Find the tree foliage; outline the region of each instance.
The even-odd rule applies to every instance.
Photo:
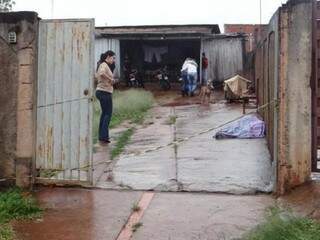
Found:
[[[7,12],[11,11],[14,4],[15,4],[14,0],[0,0],[0,12]]]

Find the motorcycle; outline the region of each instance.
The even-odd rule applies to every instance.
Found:
[[[158,79],[161,89],[166,91],[171,89],[171,86],[167,72],[166,67],[162,68],[164,69],[160,69],[156,75],[157,80]]]
[[[141,79],[141,77],[138,72],[138,71],[134,69],[134,71],[133,69],[129,75],[129,86],[132,87],[140,87],[144,88],[144,85]]]

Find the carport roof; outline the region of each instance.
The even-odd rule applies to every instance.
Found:
[[[198,36],[216,34],[220,34],[220,29],[218,24],[197,25],[193,24],[194,25],[155,25],[133,26],[125,26],[103,27],[96,27],[95,33],[97,37],[119,37],[123,36],[125,37],[134,36],[138,37],[167,36]]]

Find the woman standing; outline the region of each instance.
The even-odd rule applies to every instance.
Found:
[[[113,71],[112,71],[115,61],[115,53],[112,51],[108,51],[101,55],[98,68],[97,67],[96,77],[97,81],[96,96],[100,103],[102,112],[100,117],[99,132],[99,138],[100,144],[104,145],[110,143],[109,134],[109,125],[112,115],[112,101],[113,85],[115,82],[113,75]]]

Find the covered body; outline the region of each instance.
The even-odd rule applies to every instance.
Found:
[[[257,115],[253,114],[250,114],[245,116],[234,122],[230,123],[224,127],[224,128],[217,132],[215,136],[217,139],[232,138],[238,138],[242,139],[251,138],[263,138],[265,135],[265,125],[264,121],[260,119]]]

